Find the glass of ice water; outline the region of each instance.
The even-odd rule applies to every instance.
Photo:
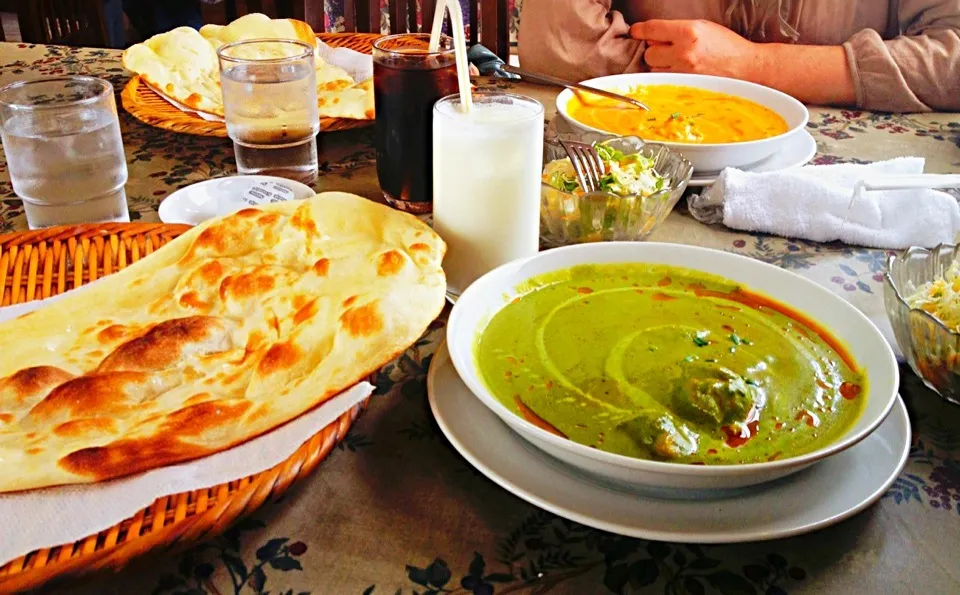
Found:
[[[124,187],[128,177],[113,88],[109,82],[92,77],[71,76],[59,78],[16,82],[0,88],[0,133],[14,191],[23,201],[28,224],[31,229],[84,222],[130,221]]]
[[[309,184],[318,177],[318,164],[316,137],[319,127],[314,48],[309,44],[294,40],[253,39],[227,44],[219,49],[222,90],[228,134],[233,141],[239,173],[281,176]]]

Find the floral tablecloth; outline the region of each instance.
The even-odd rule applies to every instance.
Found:
[[[377,396],[348,437],[312,478],[215,540],[174,558],[150,557],[116,576],[105,576],[67,591],[74,593],[183,595],[298,594],[578,593],[758,594],[807,593],[960,593],[960,409],[941,402],[904,367],[901,391],[910,410],[915,437],[907,470],[875,507],[837,526],[799,538],[753,544],[696,547],[629,539],[586,528],[535,508],[493,484],[467,464],[440,435],[426,403],[425,374],[445,325],[442,316],[423,339],[379,374]],[[881,314],[883,251],[796,241],[702,226],[679,208],[655,235],[654,240],[702,245],[747,255],[786,268],[824,284],[873,316]],[[819,143],[818,163],[870,161],[906,154],[926,157],[931,172],[960,171],[960,114],[892,115],[814,108],[809,129]],[[133,219],[154,221],[159,200],[177,187],[235,171],[230,142],[178,135],[147,127],[121,111],[120,117],[131,177],[127,187]],[[126,78],[117,52],[0,44],[0,82],[81,72],[111,79],[119,91]],[[370,130],[320,135],[322,175],[315,187],[319,190],[343,189],[375,199],[379,197]],[[0,160],[0,232],[25,229],[22,207],[10,188],[4,160]],[[541,98],[551,114],[553,91],[513,84],[514,90]],[[486,81],[480,85],[511,85]]]

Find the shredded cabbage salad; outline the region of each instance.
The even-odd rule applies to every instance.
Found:
[[[597,151],[604,165],[605,173],[600,182],[600,190],[621,196],[639,195],[645,198],[662,190],[667,186],[669,179],[656,173],[654,160],[639,154],[626,155],[620,151],[601,143],[595,143],[594,147]],[[577,179],[574,168],[568,157],[550,162],[545,166],[542,178],[545,183],[560,190],[576,194],[585,192]]]
[[[942,277],[923,285],[912,295],[906,298],[907,304],[912,308],[922,309],[935,317],[953,331],[960,332],[960,261],[953,263]]]

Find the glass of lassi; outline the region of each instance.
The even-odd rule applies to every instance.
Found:
[[[541,174],[543,147],[544,109],[538,101],[519,95],[495,91],[474,92],[472,110],[462,111],[459,95],[446,96],[435,104],[433,112],[433,175],[434,227],[448,245],[444,264],[448,285],[448,293],[453,299],[484,273],[512,260],[532,256],[538,252]]]

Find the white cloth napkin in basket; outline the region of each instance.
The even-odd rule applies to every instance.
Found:
[[[924,158],[905,157],[866,165],[848,164],[809,166],[776,172],[755,173],[733,169],[724,170],[715,184],[699,196],[690,197],[690,211],[697,219],[709,223],[722,223],[730,228],[822,242],[840,240],[847,244],[886,249],[900,249],[912,246],[932,247],[943,242],[953,242],[960,229],[960,207],[954,197],[945,192],[924,188],[863,192],[851,203],[857,183],[866,180],[883,180],[885,176],[915,176],[924,172]]]

